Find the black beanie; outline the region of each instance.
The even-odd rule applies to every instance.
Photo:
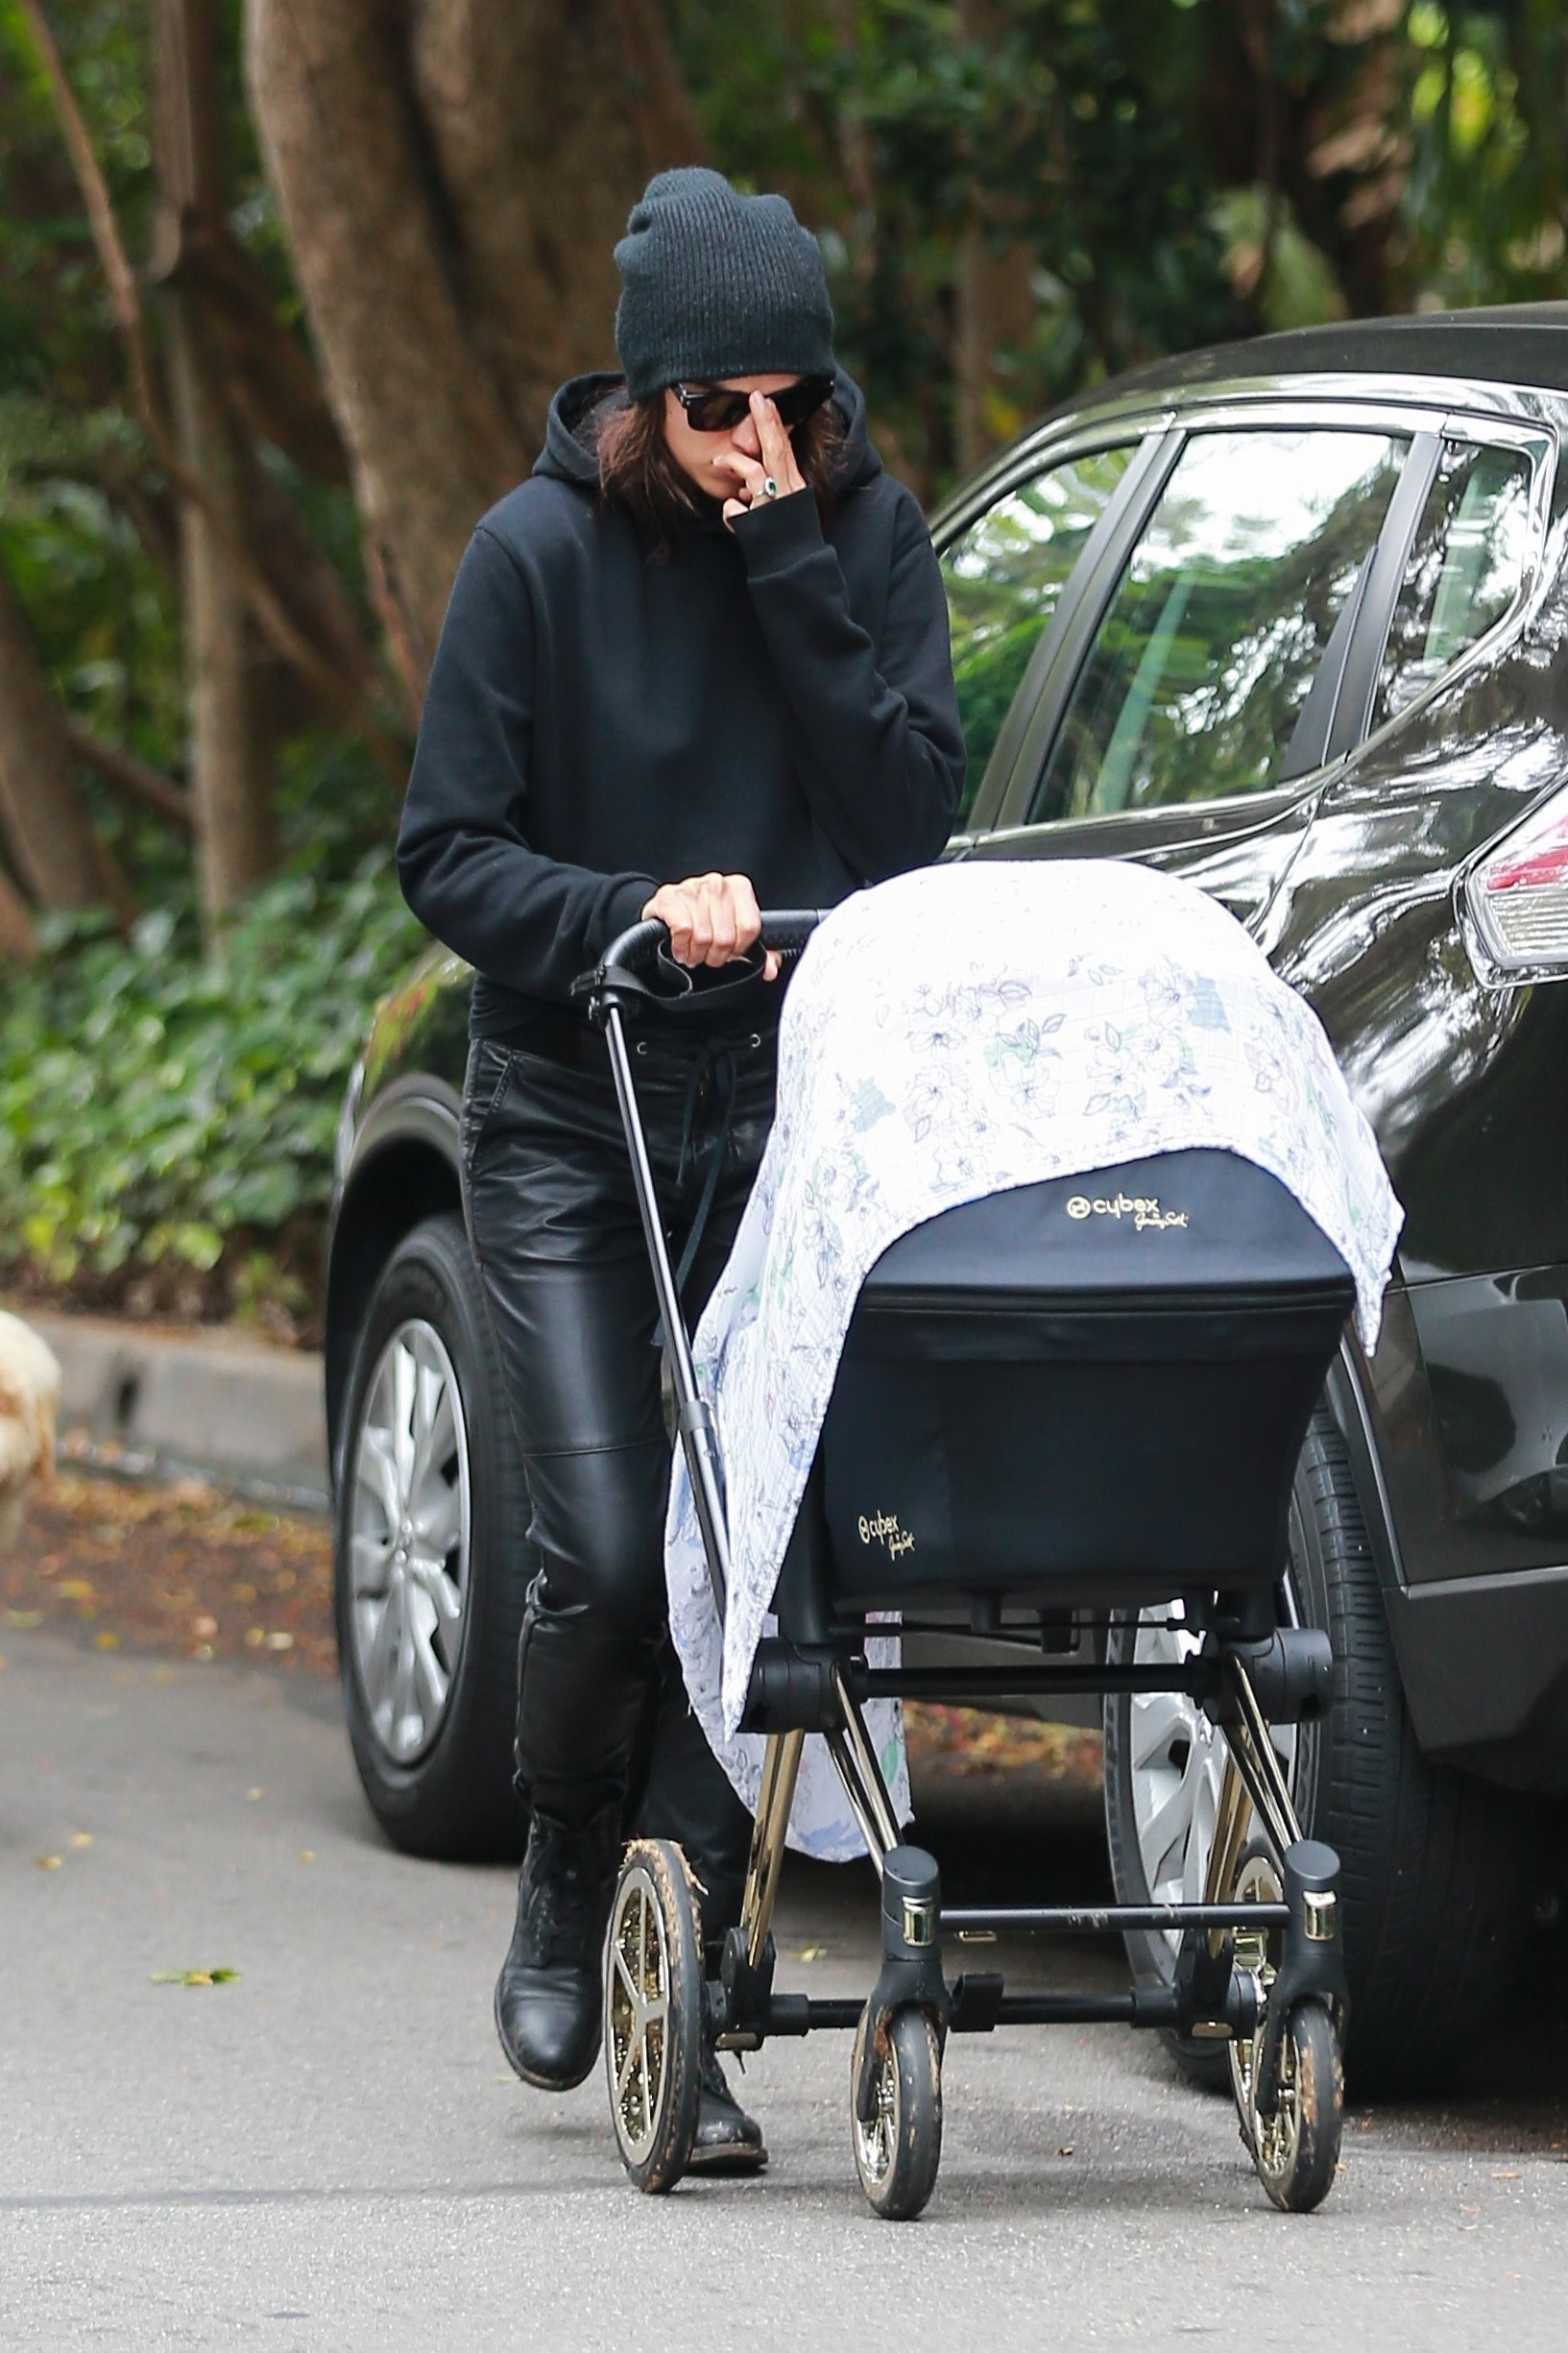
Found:
[[[657,174],[630,214],[627,233],[614,251],[624,283],[615,317],[615,341],[630,398],[639,400],[673,383],[768,374],[832,375],[832,314],[817,244],[783,195],[741,196],[717,171],[688,166]]]

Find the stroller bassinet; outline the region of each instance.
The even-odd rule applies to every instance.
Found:
[[[1353,1302],[1353,1281],[1339,1253],[1272,1175],[1224,1151],[1186,1151],[994,1194],[949,1210],[892,1244],[872,1270],[857,1298],[819,1450],[835,1605],[864,1610],[965,1601],[977,1594],[1041,1606],[1118,1607],[1277,1581],[1284,1563],[1291,1480],[1309,1419]]]

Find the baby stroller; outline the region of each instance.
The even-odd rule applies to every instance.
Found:
[[[645,1840],[628,1849],[615,1894],[605,1953],[605,2041],[614,2126],[626,2171],[643,2191],[668,2191],[693,2147],[704,2027],[729,2051],[833,2027],[854,2033],[852,2139],[861,2186],[879,2216],[907,2220],[927,2204],[939,2168],[946,2038],[1007,2026],[1121,2022],[1224,2043],[1242,2136],[1269,2198],[1288,2211],[1315,2208],[1332,2186],[1341,2133],[1343,1990],[1335,1853],[1301,1834],[1268,1726],[1314,1717],[1326,1706],[1333,1660],[1326,1635],[1282,1621],[1280,1591],[1292,1469],[1355,1293],[1342,1257],[1275,1177],[1231,1152],[1199,1149],[995,1193],[938,1214],[886,1249],[860,1289],[813,1466],[751,1678],[744,1728],[767,1735],[742,1921],[727,1937],[718,1979],[706,1981],[692,1887],[678,1847]],[[1134,1905],[944,1906],[935,1858],[903,1839],[862,1713],[868,1698],[900,1695],[966,1703],[1080,1692],[1186,1692],[1222,1733],[1227,1759],[1203,1901]],[[881,1969],[864,2002],[776,1992],[772,1914],[807,1734],[821,1734],[880,1878]],[[645,921],[619,937],[577,993],[607,1039],[668,1348],[677,1419],[720,1618],[730,1571],[723,1478],[712,1418],[699,1394],[639,1115],[625,1024],[660,1015],[665,927]],[[1010,1993],[999,1973],[947,1970],[950,1945],[1009,1933],[1164,1931],[1179,1942],[1173,1983],[1105,1995]],[[870,1667],[867,1620],[889,1611],[906,1627],[1013,1641],[1015,1666]],[[1105,1655],[1112,1619],[1166,1605],[1199,1640],[1180,1662],[1151,1666]],[[799,955],[817,916],[766,915],[762,937],[784,958]]]

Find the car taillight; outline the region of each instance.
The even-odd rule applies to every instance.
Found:
[[[1488,958],[1506,972],[1568,966],[1568,793],[1558,792],[1480,860],[1466,880],[1467,904]]]

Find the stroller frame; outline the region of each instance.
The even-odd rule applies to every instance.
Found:
[[[1333,2184],[1343,2115],[1340,2046],[1346,2004],[1335,1853],[1303,1835],[1268,1724],[1315,1718],[1326,1706],[1333,1661],[1327,1637],[1314,1629],[1277,1624],[1268,1592],[1217,1595],[1199,1649],[1172,1664],[1053,1660],[1021,1644],[1019,1666],[871,1668],[865,1660],[866,1620],[825,1618],[803,1512],[776,1597],[780,1631],[760,1643],[744,1724],[767,1735],[740,1924],[726,1934],[717,1980],[705,1978],[695,1887],[678,1846],[639,1840],[626,1851],[605,1942],[606,2054],[613,2119],[624,2165],[640,2189],[668,2191],[686,2171],[695,2139],[703,2040],[736,2052],[830,2028],[856,2032],[851,2127],[858,2175],[873,2209],[888,2220],[911,2219],[930,2196],[941,2150],[941,2064],[947,2036],[1025,2025],[1123,2023],[1227,2044],[1242,2135],[1271,2201],[1287,2211],[1315,2207]],[[872,1696],[924,1697],[981,1706],[1016,1696],[1172,1692],[1195,1698],[1222,1736],[1225,1754],[1215,1832],[1200,1903],[1074,1905],[944,1905],[935,1857],[904,1840],[861,1710]],[[820,1733],[880,1881],[881,1970],[865,2002],[775,1992],[772,1921],[807,1733]],[[573,992],[606,1040],[667,1350],[675,1415],[720,1623],[731,1572],[722,1467],[712,1418],[699,1392],[639,1108],[625,1022],[663,1003],[654,979],[669,938],[663,924],[645,920],[620,936]],[[1009,1994],[999,1973],[945,1973],[944,1939],[987,1942],[1001,1934],[1100,1934],[1165,1930],[1180,1937],[1173,1982],[1107,1995]],[[786,963],[802,952],[818,913],[766,913],[761,937]],[[996,1632],[977,1608],[971,1633]]]

